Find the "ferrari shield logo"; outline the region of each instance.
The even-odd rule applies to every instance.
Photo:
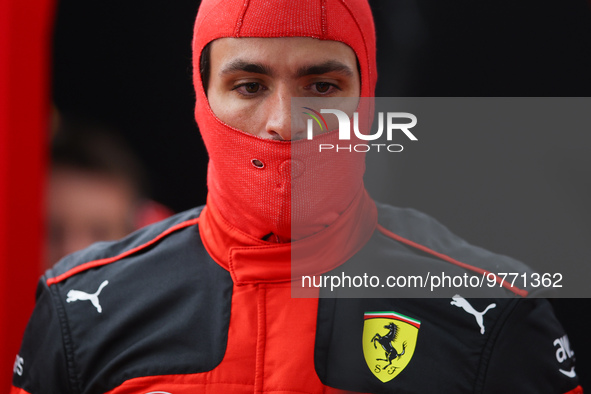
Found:
[[[368,312],[364,313],[363,345],[364,357],[369,368],[376,377],[385,384],[400,374],[409,363],[415,351],[418,333],[420,326],[420,321],[392,311],[384,312]]]

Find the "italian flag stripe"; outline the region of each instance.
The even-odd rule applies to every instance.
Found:
[[[405,322],[419,328],[421,323],[420,321],[407,316],[402,314],[391,311],[378,311],[374,312],[368,312],[364,313],[364,320],[375,318],[388,318],[397,320]]]

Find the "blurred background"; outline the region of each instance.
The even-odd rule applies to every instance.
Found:
[[[193,117],[194,94],[192,86],[191,51],[192,26],[200,2],[196,0],[113,1],[61,0],[53,3],[38,17],[47,19],[49,52],[46,136],[39,144],[45,176],[36,190],[44,195],[38,209],[45,225],[37,224],[42,242],[38,267],[51,265],[60,255],[84,246],[92,240],[117,238],[134,229],[172,214],[205,203],[207,157]],[[435,97],[591,97],[591,3],[587,0],[468,1],[464,0],[370,0],[375,16],[378,41],[378,96]],[[578,144],[561,149],[559,129],[549,156],[530,150],[527,135],[517,139],[512,151],[495,151],[470,163],[473,170],[495,175],[496,189],[474,183],[473,176],[452,166],[428,166],[421,155],[409,157],[403,173],[398,173],[394,190],[367,185],[375,199],[418,209],[436,218],[471,243],[527,261],[542,261],[557,265],[565,259],[576,259],[582,264],[591,264],[591,208],[591,157],[588,153],[589,136],[581,136]],[[586,299],[553,301],[568,331],[578,359],[578,371],[585,386],[591,387],[591,345],[580,317],[591,311],[591,303]],[[508,177],[512,169],[500,165],[499,156],[506,162],[540,161],[542,189]],[[34,279],[21,287],[22,315],[30,313],[34,296]],[[21,337],[12,337],[0,355],[11,365]],[[20,11],[6,13],[31,24],[22,4]],[[10,380],[10,371],[5,370],[0,377],[0,385]],[[36,277],[42,271],[29,268],[26,275]],[[1,210],[14,209],[9,198]],[[9,20],[2,20],[11,30],[17,29]],[[437,152],[426,152],[438,164]],[[433,198],[432,185],[438,185],[437,198]],[[2,152],[11,149],[7,137]],[[22,332],[20,320],[12,331]],[[95,217],[83,217],[96,208]],[[447,158],[456,154],[447,150]]]

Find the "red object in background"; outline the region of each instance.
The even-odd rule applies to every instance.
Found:
[[[49,62],[51,30],[54,8],[54,0],[0,0],[0,293],[0,392],[8,392],[12,376],[13,364],[20,345],[21,337],[34,305],[36,283],[39,277],[42,258],[42,240],[44,220],[42,199],[44,186],[48,136],[49,98]]]
[[[135,219],[135,228],[138,229],[151,224],[158,222],[167,218],[173,215],[175,213],[169,208],[153,200],[146,200],[139,209]]]

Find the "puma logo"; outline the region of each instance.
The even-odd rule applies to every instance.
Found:
[[[66,302],[70,303],[71,302],[83,300],[90,300],[92,304],[96,307],[98,313],[102,313],[102,308],[99,302],[98,296],[104,287],[109,284],[108,280],[104,280],[101,284],[96,292],[92,294],[89,294],[85,292],[77,290],[71,290],[67,293],[67,297]]]
[[[496,307],[495,302],[487,306],[484,311],[480,312],[476,311],[468,301],[460,295],[456,294],[452,298],[451,304],[459,307],[463,309],[468,313],[474,316],[477,323],[481,328],[480,333],[484,335],[485,329],[483,322],[483,316],[488,310]]]

